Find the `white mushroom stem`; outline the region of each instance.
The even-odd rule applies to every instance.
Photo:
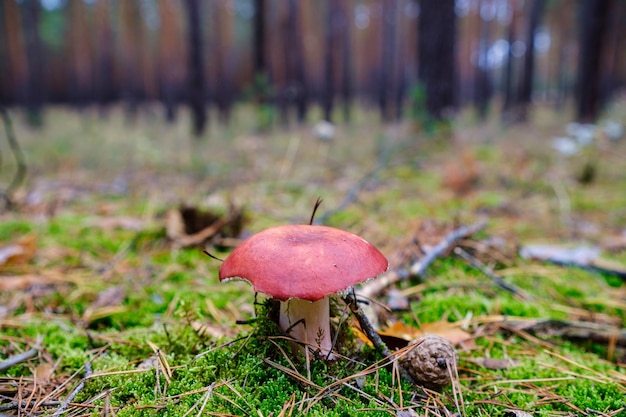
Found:
[[[334,355],[330,354],[332,347],[332,338],[330,328],[330,308],[329,297],[325,297],[315,302],[294,298],[280,304],[280,311],[279,324],[282,330],[288,331],[289,335],[315,351],[319,351],[322,357],[330,359],[334,359]]]

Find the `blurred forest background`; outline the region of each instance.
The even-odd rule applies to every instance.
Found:
[[[149,105],[160,104],[166,119],[174,121],[183,106],[191,110],[194,134],[202,135],[208,123],[227,122],[236,103],[254,103],[272,119],[264,124],[291,124],[305,121],[313,107],[321,108],[325,121],[349,121],[354,104],[378,108],[382,121],[392,121],[408,117],[426,123],[451,118],[455,109],[474,105],[481,117],[494,108],[508,124],[526,120],[532,102],[539,100],[561,106],[570,102],[576,103],[572,119],[592,123],[609,100],[626,84],[626,1],[617,0],[326,0],[322,1],[274,0],[0,0],[0,105],[27,109],[29,123],[43,125],[45,106],[63,103],[80,109],[95,105],[105,114],[110,105],[122,102],[130,118]],[[219,115],[210,121],[208,114]]]

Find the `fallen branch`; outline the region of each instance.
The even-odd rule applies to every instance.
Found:
[[[369,299],[373,298],[379,294],[386,288],[404,279],[411,277],[421,277],[429,266],[439,257],[454,247],[455,247],[458,241],[474,234],[486,227],[486,221],[482,221],[468,226],[463,226],[452,231],[422,257],[414,262],[407,268],[398,268],[389,271],[363,285],[357,291],[357,296]]]
[[[63,412],[69,405],[80,391],[84,388],[85,382],[92,372],[92,370],[90,362],[86,362],[84,367],[85,371],[84,377],[71,393],[68,396],[65,401],[62,402],[60,407],[57,409],[53,415],[53,417],[59,417]]]
[[[617,326],[581,321],[570,321],[551,319],[517,319],[505,316],[503,316],[498,320],[491,319],[486,324],[490,325],[497,324],[497,328],[516,332],[521,331],[535,335],[540,335],[548,337],[559,337],[571,340],[589,340],[604,343],[614,343],[619,346],[626,346],[626,329],[621,329]]]
[[[478,259],[474,257],[460,247],[456,247],[453,252],[472,266],[478,269],[495,283],[499,287],[524,300],[533,300],[533,297],[513,284],[508,283],[501,277],[495,274],[493,270],[485,265]]]
[[[3,372],[16,365],[29,360],[29,359],[34,358],[38,353],[38,349],[32,348],[22,353],[15,355],[1,362],[0,363],[0,372]]]
[[[366,315],[360,308],[354,294],[343,297],[344,302],[347,304],[359,323],[361,329],[379,352],[385,357],[391,357],[393,354],[386,345],[372,325]],[[405,368],[399,364],[399,369],[403,377],[409,382],[413,384],[417,384]]]
[[[26,175],[27,168],[24,156],[15,136],[10,116],[4,107],[0,106],[0,114],[2,117],[8,142],[16,162],[17,166],[17,170],[12,180],[4,191],[0,189],[0,195],[5,201],[7,208],[12,208],[13,204],[12,195],[13,191],[22,183]]]

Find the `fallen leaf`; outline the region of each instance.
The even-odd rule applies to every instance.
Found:
[[[401,321],[397,321],[384,330],[378,332],[381,338],[390,349],[398,349],[406,346],[409,342],[426,334],[431,334],[443,337],[455,345],[461,345],[466,348],[471,339],[471,335],[460,328],[458,324],[445,321],[441,321],[423,324],[420,328],[413,327]],[[372,345],[366,335],[357,330],[357,336],[362,340],[369,345]]]
[[[455,345],[466,344],[466,342],[471,339],[471,335],[467,332],[460,328],[459,324],[446,321],[437,321],[437,322],[421,324],[420,330],[425,334],[427,333],[437,335],[445,338]]]
[[[422,336],[425,333],[420,329],[418,329],[412,326],[408,325],[401,321],[397,321],[383,331],[377,332],[382,336],[391,336],[409,341]]]
[[[37,245],[36,236],[33,234],[28,234],[18,239],[16,243],[0,248],[0,266],[20,265],[29,262],[35,255],[37,251]]]
[[[34,374],[34,377],[38,384],[42,385],[47,384],[50,380],[54,372],[55,368],[54,364],[46,362],[44,362],[36,366]]]

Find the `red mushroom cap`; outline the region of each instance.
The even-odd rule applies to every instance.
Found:
[[[355,234],[331,227],[307,225],[286,225],[267,229],[245,240],[231,253],[221,266],[219,272],[220,281],[235,278],[247,280],[253,285],[254,289],[282,301],[292,298],[316,301],[374,277],[387,270],[388,262],[384,255],[374,246]]]

